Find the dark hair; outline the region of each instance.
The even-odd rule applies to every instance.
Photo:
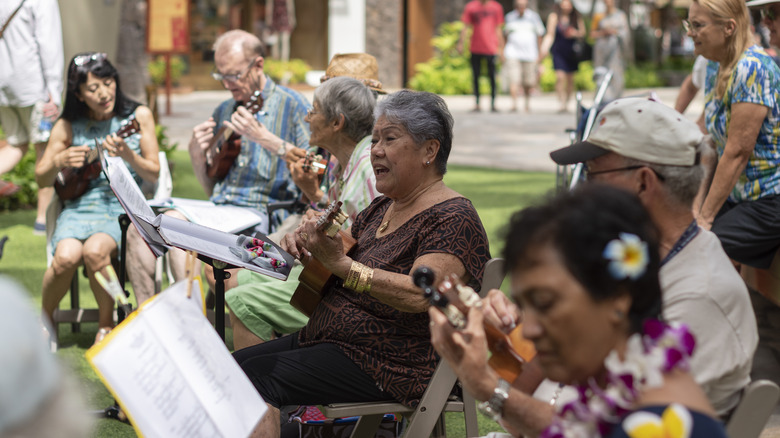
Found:
[[[661,293],[658,273],[660,265],[658,247],[658,233],[646,210],[635,196],[621,189],[591,182],[571,192],[561,193],[542,205],[527,208],[514,214],[509,224],[504,251],[507,271],[530,266],[536,262],[535,256],[541,247],[548,245],[559,253],[567,270],[587,291],[594,301],[601,301],[629,293],[632,301],[628,316],[633,333],[640,331],[644,320],[648,318],[658,318],[661,310]],[[647,244],[649,259],[645,272],[637,278],[616,279],[609,273],[609,261],[602,255],[609,242],[620,237],[621,233],[634,234]]]
[[[579,24],[580,14],[576,8],[573,1],[569,0],[569,2],[571,5],[572,9],[569,14],[569,25],[575,29],[579,29]],[[555,2],[553,7],[554,11],[558,17],[560,23],[560,18],[563,13],[560,5],[561,0]]]
[[[446,174],[448,158],[452,147],[453,129],[454,121],[445,101],[439,96],[430,92],[406,90],[401,90],[388,95],[377,103],[374,113],[374,120],[384,115],[389,122],[400,124],[406,129],[418,145],[428,140],[438,140],[440,145],[434,164],[438,172],[442,175]]]
[[[67,87],[65,100],[61,117],[71,122],[84,117],[88,117],[89,109],[85,103],[78,99],[79,88],[81,84],[85,83],[89,72],[99,78],[112,78],[116,85],[116,94],[114,100],[114,114],[119,117],[125,118],[131,115],[140,104],[128,98],[122,93],[117,70],[109,61],[104,53],[94,52],[83,52],[74,56],[69,63],[67,74]]]

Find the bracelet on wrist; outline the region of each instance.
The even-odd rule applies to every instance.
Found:
[[[485,415],[497,422],[502,418],[504,405],[509,396],[511,386],[509,382],[501,378],[499,378],[497,385],[490,398],[486,401],[482,402],[478,405],[478,409]]]

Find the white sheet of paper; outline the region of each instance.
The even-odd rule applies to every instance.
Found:
[[[90,359],[119,400],[139,431],[146,437],[186,438],[197,437],[247,437],[267,410],[267,406],[233,358],[202,312],[195,298],[186,298],[186,282],[178,282],[142,307],[134,317],[126,321]]]
[[[156,200],[152,206],[173,208],[180,212],[191,222],[225,232],[236,233],[258,225],[268,226],[266,215],[253,209],[231,205],[217,205],[209,201],[180,198],[173,197],[165,200]]]

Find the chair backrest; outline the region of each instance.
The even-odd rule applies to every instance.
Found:
[[[490,289],[499,289],[505,277],[504,270],[505,261],[501,258],[493,258],[488,261],[486,265],[480,292],[480,296],[485,297]]]
[[[762,379],[751,382],[747,387],[743,393],[742,398],[733,413],[726,426],[727,433],[730,437],[747,438],[758,438],[780,399],[780,387],[772,381]]]

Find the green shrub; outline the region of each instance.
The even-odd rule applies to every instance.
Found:
[[[410,80],[408,85],[410,89],[425,91],[443,95],[456,95],[472,93],[472,76],[469,57],[469,37],[464,43],[463,53],[457,51],[457,46],[463,24],[459,21],[444,23],[439,27],[438,35],[432,38],[431,42],[435,52],[434,57],[424,63],[415,64],[416,73]],[[480,92],[485,95],[490,93],[489,79],[483,73],[479,80]],[[500,75],[497,74],[497,89],[500,89],[499,79]]]
[[[643,65],[629,66],[625,72],[625,86],[627,89],[636,88],[651,88],[664,86],[664,82],[655,69],[650,63],[649,65]]]
[[[169,138],[166,132],[168,128],[159,124],[155,126],[156,134],[159,150],[165,152],[167,158],[170,163],[172,160],[172,154],[174,150],[178,147],[179,143],[177,142],[170,144]]]
[[[165,85],[166,64],[164,56],[156,56],[148,65],[148,69],[152,83],[158,86]],[[170,59],[171,69],[171,80],[172,84],[177,85],[186,68],[186,64],[181,56],[173,55]]]
[[[13,183],[22,188],[12,196],[0,198],[0,210],[15,210],[20,208],[35,207],[37,200],[37,196],[38,186],[35,180],[35,154],[34,147],[31,146],[26,154],[19,163],[9,172],[3,175],[2,179]]]
[[[591,91],[595,89],[595,84],[593,81],[593,67],[591,61],[587,61],[579,64],[579,68],[574,77],[575,86],[575,90],[586,91]],[[543,92],[551,92],[555,90],[556,76],[554,71],[551,57],[547,55],[542,62],[543,68],[543,72],[540,78],[540,86]]]
[[[304,61],[300,59],[293,59],[286,62],[269,58],[265,58],[263,68],[265,73],[275,81],[280,83],[293,84],[299,84],[305,82],[306,75],[312,68]]]

